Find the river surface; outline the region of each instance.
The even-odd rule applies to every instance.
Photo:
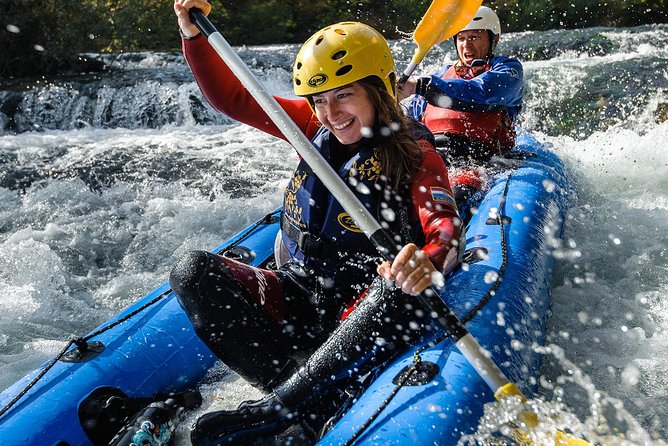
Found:
[[[140,53],[117,55],[91,55],[105,60],[110,68],[106,73],[36,80],[17,80],[0,84],[0,376],[1,390],[55,355],[70,338],[81,336],[164,281],[173,264],[190,248],[210,249],[281,204],[282,190],[298,159],[293,150],[285,143],[218,114],[205,103],[180,53]],[[549,146],[566,162],[577,197],[568,218],[554,282],[549,342],[542,381],[545,395],[562,400],[585,427],[603,432],[608,428],[594,412],[604,411],[611,427],[622,431],[628,444],[665,444],[668,434],[668,25],[651,25],[628,29],[596,28],[577,30],[504,34],[498,53],[517,57],[524,63],[526,105],[519,124]],[[298,49],[294,44],[238,48],[242,57],[272,93],[291,97],[290,65]],[[439,61],[454,59],[450,42],[432,50],[417,74],[435,71]],[[400,68],[408,64],[413,48],[410,41],[390,42]],[[249,396],[243,384],[228,383],[211,391]]]

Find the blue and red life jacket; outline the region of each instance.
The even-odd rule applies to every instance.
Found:
[[[513,122],[502,106],[495,111],[468,111],[441,107],[427,104],[422,117],[422,122],[435,134],[452,134],[464,137],[479,143],[488,148],[496,154],[502,154],[513,149],[515,141],[515,134]],[[456,66],[454,65],[447,69],[441,79],[463,79],[467,80],[471,77],[458,74]],[[488,71],[491,65],[487,64],[484,71]]]
[[[299,164],[285,191],[281,225],[283,242],[294,262],[301,264],[326,280],[330,279],[339,284],[369,284],[381,256],[371,242],[306,163],[303,159]],[[419,244],[424,243],[424,236],[417,216],[411,216],[406,198],[410,196],[406,185],[406,193],[396,192],[382,173],[381,163],[382,151],[367,144],[344,160],[338,168],[334,166],[338,174],[362,203],[401,247],[410,241]],[[312,143],[328,163],[332,164],[332,150],[343,150],[329,131],[323,127],[314,136]]]

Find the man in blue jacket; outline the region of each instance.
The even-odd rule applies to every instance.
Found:
[[[453,65],[444,67],[436,73],[430,76],[408,81],[400,88],[400,100],[414,95],[407,105],[408,114],[425,124],[436,136],[437,145],[449,165],[467,165],[484,163],[495,155],[504,155],[515,146],[515,121],[522,108],[523,86],[523,69],[520,61],[502,56],[494,56],[494,51],[499,40],[501,29],[499,18],[493,10],[485,6],[481,6],[471,21],[453,38],[459,60]],[[476,189],[480,189],[480,179],[468,172],[460,181],[465,185]],[[454,186],[459,186],[457,178],[450,178]]]

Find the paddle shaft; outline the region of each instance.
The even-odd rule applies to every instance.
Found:
[[[398,84],[402,85],[406,83],[418,65],[418,63],[412,62],[410,62],[399,79]]]
[[[192,8],[189,13],[192,21],[207,38],[209,43],[295,149],[361,229],[387,260],[393,258],[398,252],[396,245],[366,208],[336,173],[272,96],[266,90],[221,34],[198,8]],[[417,297],[453,340],[462,354],[473,366],[493,391],[510,382],[451,310],[438,296],[434,290],[428,289]]]

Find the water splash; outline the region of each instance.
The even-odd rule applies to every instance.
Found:
[[[496,402],[487,404],[475,434],[463,436],[458,445],[498,445],[516,443],[518,431],[527,444],[555,445],[558,432],[574,438],[586,439],[591,444],[598,444],[623,446],[642,445],[667,445],[664,441],[652,437],[625,408],[621,401],[596,388],[590,377],[566,357],[563,349],[555,344],[544,347],[532,347],[536,351],[552,358],[554,362],[559,364],[562,372],[554,383],[541,378],[541,388],[549,395],[536,397],[523,402],[517,397],[508,397]],[[522,420],[523,414],[528,412],[534,414],[539,422],[535,428],[527,428]],[[576,409],[568,405],[569,395],[576,395],[587,401],[585,413],[581,402]]]

